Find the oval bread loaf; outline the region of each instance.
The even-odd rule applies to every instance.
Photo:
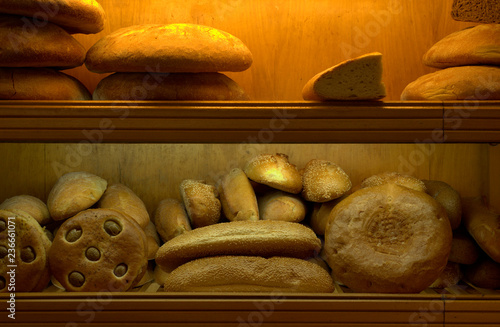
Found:
[[[12,197],[5,200],[0,205],[0,209],[5,210],[17,209],[24,211],[36,220],[41,225],[47,224],[52,221],[51,217],[46,204],[41,200],[36,197],[29,195],[19,195]]]
[[[175,199],[170,198],[160,201],[155,212],[154,221],[158,233],[163,241],[165,242],[192,229],[190,223],[187,213],[182,203]]]
[[[254,189],[245,173],[240,168],[235,168],[222,177],[218,187],[222,209],[225,216],[229,221],[246,220],[259,220],[259,213],[258,204]]]
[[[164,271],[169,271],[189,261],[202,257],[228,255],[244,255],[269,257],[274,256],[284,256],[300,258],[308,258],[321,250],[321,242],[311,229],[301,224],[283,221],[260,220],[258,221],[237,221],[216,224],[195,229],[178,236],[162,245],[157,253],[156,262]]]
[[[305,218],[307,210],[306,203],[300,196],[283,192],[278,190],[274,190],[265,195],[260,196],[258,197],[259,215],[262,220],[280,220],[294,222],[301,222]]]
[[[401,174],[397,172],[384,172],[379,174],[373,175],[363,180],[361,184],[361,188],[376,186],[382,185],[388,183],[392,183],[412,189],[416,191],[426,192],[426,188],[424,182],[421,180],[409,175]]]
[[[423,180],[426,188],[426,192],[445,208],[448,218],[449,218],[452,229],[456,229],[460,226],[462,217],[462,208],[461,199],[459,193],[448,184],[444,182],[440,181],[428,180]]]
[[[218,194],[216,189],[213,185],[207,184],[203,181],[188,179],[181,181],[180,188],[181,196],[192,226],[195,228],[201,227],[217,223],[221,216],[221,204],[218,198]]]
[[[302,185],[303,183],[302,195],[305,200],[315,202],[325,202],[333,200],[340,197],[350,190],[352,184],[350,178],[341,167],[334,163],[326,160],[313,159],[308,162],[304,168],[302,175]]]

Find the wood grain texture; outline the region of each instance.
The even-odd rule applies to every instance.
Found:
[[[338,1],[320,0],[312,2],[307,0],[258,0],[254,1],[232,0],[169,0],[131,1],[115,0],[99,0],[107,14],[108,20],[103,31],[95,35],[75,35],[87,50],[100,38],[122,27],[140,24],[194,23],[212,26],[228,32],[241,39],[253,53],[254,63],[248,71],[226,74],[239,83],[254,100],[301,100],[301,91],[306,82],[317,73],[342,61],[367,53],[377,51],[383,53],[384,79],[388,94],[386,100],[398,100],[402,91],[407,84],[419,77],[436,69],[422,65],[422,56],[433,44],[448,34],[474,24],[454,21],[450,15],[452,0],[439,1],[393,0],[354,1],[342,0]],[[106,76],[89,72],[84,66],[65,71],[81,80],[92,92],[100,79]]]

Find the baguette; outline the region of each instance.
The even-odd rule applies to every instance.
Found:
[[[174,270],[166,279],[164,286],[165,291],[170,292],[269,292],[292,293],[331,293],[334,289],[333,282],[328,272],[316,264],[300,259],[284,257],[272,257],[268,259],[254,256],[219,256],[198,259],[187,263]]]
[[[266,257],[277,256],[284,256],[300,258],[309,258],[321,250],[321,242],[311,229],[298,223],[268,220],[260,220],[258,221],[236,221],[206,226],[185,233],[163,244],[157,252],[156,262],[164,271],[169,271],[189,261],[206,256],[239,255],[262,256]]]

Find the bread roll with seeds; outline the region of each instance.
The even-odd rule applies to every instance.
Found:
[[[306,165],[302,174],[302,180],[303,188],[301,193],[303,198],[308,201],[315,202],[327,202],[340,197],[350,190],[352,185],[349,176],[336,164],[327,160],[311,159]]]
[[[188,179],[181,181],[180,187],[180,191],[182,199],[192,226],[194,228],[201,227],[217,223],[219,221],[221,214],[221,204],[218,198],[218,194],[215,186],[207,184],[203,181]]]
[[[424,182],[421,180],[409,175],[401,174],[397,172],[384,172],[379,174],[373,175],[363,180],[361,184],[361,188],[382,185],[390,182],[402,186],[412,189],[417,191],[426,192],[426,188]]]
[[[163,200],[159,203],[154,216],[154,222],[158,233],[164,242],[168,241],[179,235],[191,230],[190,222],[185,209],[182,203],[175,199],[169,198]]]
[[[0,209],[3,210],[18,209],[26,212],[38,222],[42,226],[47,224],[51,222],[52,220],[46,204],[38,198],[30,195],[19,195],[12,197],[5,200],[0,205]]]
[[[219,184],[219,191],[221,203],[224,215],[229,221],[246,220],[259,220],[259,210],[256,196],[252,186],[245,173],[240,168],[234,168],[222,178]]]

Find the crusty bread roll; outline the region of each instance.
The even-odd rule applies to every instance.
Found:
[[[40,20],[47,20],[63,27],[70,33],[77,33],[90,34],[97,33],[103,30],[106,17],[103,9],[99,3],[95,0],[0,0],[0,12],[24,16],[33,16]]]
[[[155,226],[153,222],[149,221],[148,225],[144,228],[144,231],[146,235],[147,247],[147,259],[150,260],[154,260],[156,256],[156,254],[161,244],[162,244],[160,238],[158,234]]]
[[[147,227],[150,221],[149,213],[144,203],[131,189],[124,185],[119,183],[116,183],[108,186],[97,203],[97,207],[102,208],[107,208],[116,210],[128,215],[136,221],[143,229]]]
[[[212,73],[118,73],[107,76],[99,82],[93,94],[93,100],[195,100],[218,101],[231,100],[235,101],[240,100],[249,100],[248,96],[245,92],[235,81],[223,74],[214,72]]]
[[[500,3],[496,0],[454,0],[452,4],[452,8],[451,15],[454,20],[461,21],[471,22],[486,23],[500,23]]]
[[[356,58],[344,61],[317,74],[307,82],[302,91],[303,100],[315,100],[319,101],[330,100],[377,100],[385,97],[386,93],[385,86],[382,81],[382,54],[375,52],[360,56]]]
[[[500,215],[490,210],[478,199],[467,198],[463,200],[463,217],[464,225],[470,234],[485,253],[489,255],[493,260],[500,263]]]
[[[302,178],[296,166],[290,163],[287,155],[279,153],[274,155],[268,154],[261,154],[254,157],[249,160],[244,167],[244,171],[248,178],[254,181],[289,193],[298,194],[302,189]]]
[[[201,227],[217,223],[221,216],[221,204],[218,198],[218,193],[214,185],[207,184],[203,181],[188,179],[181,181],[180,187],[180,191],[182,199],[192,226],[194,228]]]
[[[0,209],[5,210],[18,209],[26,212],[32,217],[41,225],[45,225],[51,222],[52,220],[46,204],[38,198],[30,195],[18,195],[4,200],[0,205]]]
[[[168,198],[161,201],[160,202],[155,212],[154,221],[157,231],[163,241],[165,242],[192,229],[185,209],[182,203],[175,199]]]
[[[399,172],[384,172],[379,174],[373,175],[363,180],[361,184],[361,188],[382,185],[388,183],[392,183],[412,189],[417,191],[426,192],[426,188],[424,182],[421,180],[412,176],[398,173]]]
[[[48,259],[48,255],[51,245],[50,241],[37,221],[27,213],[21,210],[15,209],[10,210],[0,210],[0,292],[20,292],[41,291],[47,286],[50,280],[50,275]],[[9,250],[13,244],[15,247],[15,256],[10,255]],[[15,266],[15,276],[6,273],[13,269],[8,265]],[[11,278],[15,279],[15,283],[11,283]]]
[[[259,212],[257,200],[255,193],[245,173],[240,168],[235,168],[221,178],[218,189],[223,212],[226,218],[231,221],[240,220],[259,220]]]
[[[327,272],[319,266],[304,260],[294,258],[280,257],[265,258],[254,256],[218,256],[198,259],[187,263],[174,270],[167,278],[164,285],[165,292],[269,292],[292,293],[330,293],[334,291],[333,281]]]
[[[470,65],[500,65],[500,25],[496,24],[480,24],[478,25],[457,31],[448,35],[433,45],[425,54],[423,58],[423,63],[428,66],[439,68]]]
[[[418,293],[426,288],[437,279],[446,265],[451,246],[452,231],[444,209],[431,197],[425,193],[394,184],[390,183],[361,189],[341,201],[332,211],[326,229],[324,246],[328,262],[334,274],[351,289],[358,292],[401,293]]]
[[[277,190],[275,190],[265,195],[259,196],[258,199],[258,207],[260,219],[267,220],[280,220],[292,222],[300,222],[305,218],[307,210],[306,204],[300,196],[284,192]]]
[[[113,291],[124,291],[129,289],[139,282],[146,272],[148,265],[146,235],[142,228],[130,217],[112,209],[88,209],[67,220],[61,225],[56,234],[49,254],[50,268],[55,277],[67,291],[87,291],[92,292]]]
[[[460,265],[457,263],[451,262],[449,261],[441,274],[428,288],[438,288],[443,289],[457,284],[461,280],[461,276]]]
[[[0,100],[91,100],[91,95],[82,83],[72,76],[65,74],[49,68],[0,68]]]
[[[341,200],[345,198],[345,196],[343,196],[334,200],[322,203],[315,203],[311,214],[309,223],[314,232],[319,235],[324,235],[325,233],[326,226],[330,216],[330,214],[333,209]]]
[[[474,285],[481,288],[494,289],[500,289],[500,263],[496,262],[492,260],[488,257],[484,257],[472,265],[466,265],[462,266],[464,275],[467,280]]]
[[[460,66],[458,67],[451,67],[421,76],[406,86],[401,95],[401,100],[431,100],[435,101],[448,100],[474,100],[495,100],[500,99],[500,87],[498,81],[500,78],[500,67],[492,66]]]
[[[176,237],[162,245],[157,254],[156,261],[165,271],[169,271],[187,262],[201,257],[227,255],[244,255],[269,257],[274,256],[283,256],[301,258],[309,258],[321,250],[321,242],[312,230],[298,223],[268,220],[261,220],[257,221],[236,221],[211,225],[192,230]]]
[[[154,269],[154,282],[162,286],[164,285],[166,280],[170,273],[165,271],[158,265],[156,265]]]
[[[166,73],[191,72],[195,73],[204,72],[243,71],[249,68],[252,63],[252,54],[242,41],[230,34],[212,27],[192,24],[171,24],[167,25],[153,24],[138,25],[122,28],[104,37],[95,43],[87,52],[86,65],[89,70],[97,73],[120,72],[149,72]]]
[[[84,63],[86,50],[77,40],[60,27],[52,23],[48,23],[35,27],[33,19],[26,17],[0,14],[0,42],[3,46],[0,52],[0,62],[2,67],[53,67],[61,69],[71,68],[80,66]],[[26,28],[27,24],[31,24],[36,29],[36,33]]]
[[[430,180],[423,180],[426,188],[426,192],[445,208],[448,217],[450,221],[451,226],[453,230],[459,227],[461,223],[462,211],[462,207],[460,195],[457,191],[448,184],[444,182],[440,181]]]
[[[477,261],[479,256],[480,252],[479,248],[477,244],[467,231],[462,228],[458,228],[453,231],[452,245],[450,253],[448,260],[454,262],[461,264],[465,264],[470,265]]]
[[[303,188],[301,193],[303,198],[308,201],[315,202],[325,202],[333,200],[340,197],[350,190],[352,184],[350,178],[341,167],[334,163],[326,160],[312,159],[305,165],[302,175],[302,180]]]
[[[86,172],[70,172],[60,177],[52,188],[48,196],[47,205],[52,218],[55,220],[64,220],[88,208],[97,203],[107,188],[107,181],[96,175]]]

